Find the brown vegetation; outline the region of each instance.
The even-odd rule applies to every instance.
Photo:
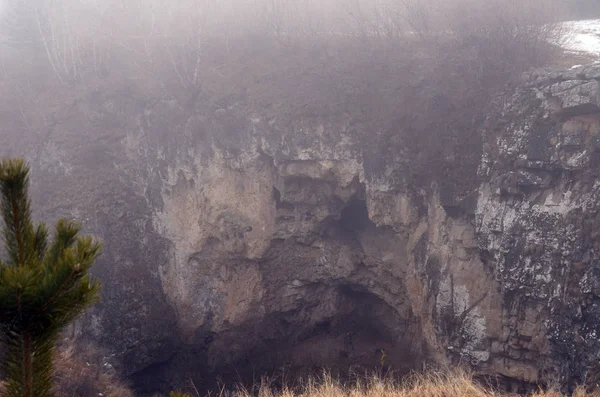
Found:
[[[66,342],[56,351],[54,385],[53,391],[57,397],[95,397],[101,395],[107,397],[134,397],[133,393],[119,378],[102,359],[100,352],[90,346],[76,346],[70,342]],[[3,385],[0,381],[0,395],[3,395]]]
[[[516,397],[520,395],[494,391],[490,388],[476,382],[468,373],[460,371],[455,371],[445,374],[433,372],[425,374],[416,374],[400,383],[376,376],[361,380],[349,385],[340,383],[327,374],[320,379],[310,379],[299,387],[289,388],[285,387],[279,391],[274,391],[266,381],[251,390],[243,389],[233,392],[223,391],[213,394],[218,397],[324,397]],[[567,395],[554,391],[540,391],[527,395],[531,397],[564,397]],[[599,397],[600,393],[594,392],[586,392],[583,388],[579,388],[569,396],[574,397]],[[196,392],[186,396],[197,396]]]
[[[421,374],[413,374],[401,382],[394,381],[389,377],[372,376],[360,379],[351,384],[343,383],[326,374],[319,378],[311,378],[294,387],[272,388],[268,380],[264,379],[261,383],[250,389],[241,387],[234,391],[223,389],[213,392],[208,396],[223,397],[517,397],[521,395],[496,391],[492,388],[475,381],[469,373],[461,371],[444,372],[432,372]],[[130,397],[134,394],[113,377],[105,374],[97,375],[97,367],[78,359],[68,350],[61,353],[57,375],[57,386],[55,391],[58,396],[79,397],[91,397],[101,395],[109,397]],[[547,391],[540,390],[527,395],[529,397],[600,397],[600,392],[594,391],[589,392],[580,387],[570,394],[566,394],[551,390]],[[174,392],[170,396],[201,397],[192,384],[190,393]],[[0,382],[0,394],[3,386]]]

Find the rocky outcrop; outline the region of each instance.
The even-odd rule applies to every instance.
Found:
[[[498,105],[500,112],[487,133],[487,144],[480,171],[482,180],[478,202],[476,228],[481,256],[485,265],[494,273],[501,290],[503,331],[500,339],[492,341],[491,352],[498,368],[508,376],[532,382],[582,383],[597,375],[598,351],[598,296],[594,289],[597,277],[600,183],[600,68],[593,66],[576,68],[566,71],[539,71],[527,76],[524,84],[503,104]]]
[[[452,174],[461,181],[442,177],[415,182],[410,153],[399,142],[357,132],[356,121],[348,115],[326,119],[304,115],[290,121],[267,113],[248,112],[238,101],[222,107],[209,106],[200,99],[190,102],[160,98],[141,98],[126,88],[87,92],[43,116],[43,135],[26,130],[20,138],[10,135],[2,154],[26,153],[33,166],[33,189],[39,216],[49,220],[61,215],[83,219],[85,230],[105,240],[105,253],[95,272],[104,282],[103,301],[77,326],[81,333],[111,350],[110,360],[134,379],[142,392],[156,390],[178,380],[209,375],[197,382],[205,385],[214,374],[270,372],[314,365],[367,367],[379,365],[378,349],[386,349],[390,365],[398,369],[417,368],[426,361],[441,364],[466,363],[483,375],[501,377],[507,386],[557,382],[566,386],[589,379],[600,356],[597,338],[600,278],[598,250],[600,171],[600,67],[592,66],[563,71],[538,71],[526,76],[518,88],[497,101],[485,125],[483,155],[478,173]]]

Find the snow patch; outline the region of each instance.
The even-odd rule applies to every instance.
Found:
[[[600,19],[596,19],[592,20],[570,21],[562,23],[561,26],[567,32],[564,37],[563,47],[568,50],[573,52],[590,54],[600,58]]]

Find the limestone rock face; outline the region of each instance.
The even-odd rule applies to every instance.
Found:
[[[249,113],[237,102],[221,108],[157,98],[140,99],[127,90],[93,91],[60,106],[44,117],[43,135],[26,130],[18,138],[4,126],[8,142],[0,154],[26,154],[33,166],[33,190],[38,216],[50,221],[59,216],[81,218],[86,231],[105,240],[105,253],[95,271],[104,283],[103,300],[76,328],[108,349],[110,360],[151,392],[180,379],[214,373],[268,371],[304,366],[377,366],[377,349],[385,349],[391,366],[401,369],[417,368],[426,361],[444,364],[468,363],[481,375],[500,376],[517,384],[558,381],[566,385],[584,381],[600,357],[600,299],[600,203],[600,65],[563,71],[543,70],[527,75],[517,89],[502,97],[492,109],[484,132],[484,149],[478,174],[458,176],[476,182],[468,192],[443,176],[418,186],[408,179],[411,158],[399,143],[382,148],[370,144],[379,138],[359,133],[351,116],[325,119],[306,115],[290,121],[267,114]]]
[[[559,382],[584,382],[595,370],[598,360],[598,296],[594,286],[597,282],[599,259],[598,255],[600,194],[600,122],[598,66],[578,68],[563,72],[553,71],[539,71],[527,76],[523,85],[503,104],[498,104],[499,114],[491,120],[493,127],[487,132],[485,154],[480,168],[481,180],[476,227],[481,257],[485,266],[492,270],[501,290],[503,331],[500,339],[492,341],[492,359],[501,373],[531,382],[555,379]]]

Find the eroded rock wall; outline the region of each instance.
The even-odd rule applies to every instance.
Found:
[[[526,77],[524,84],[502,104],[498,104],[498,116],[492,119],[480,172],[482,179],[477,209],[477,230],[480,252],[485,264],[493,271],[501,289],[503,334],[500,339],[492,341],[491,352],[498,367],[509,376],[533,382],[582,383],[597,376],[598,350],[598,297],[593,286],[597,283],[600,179],[600,67],[577,67],[567,71],[537,71]]]
[[[379,363],[378,349],[386,349],[390,366],[400,369],[418,368],[425,362],[470,365],[479,373],[509,380],[506,385],[558,382],[566,386],[587,379],[600,353],[596,335],[598,327],[598,216],[600,122],[599,93],[600,66],[560,71],[538,71],[527,76],[517,89],[500,98],[492,109],[484,132],[484,149],[479,172],[451,173],[454,179],[441,175],[415,184],[410,155],[401,140],[386,140],[350,115],[328,119],[303,115],[293,121],[251,111],[236,102],[222,107],[162,98],[142,98],[127,88],[86,92],[44,114],[38,128],[23,129],[21,137],[7,131],[19,123],[7,123],[3,134],[10,138],[0,154],[26,154],[33,166],[33,189],[38,215],[48,220],[61,216],[82,218],[86,231],[105,240],[105,253],[95,272],[104,282],[103,301],[77,327],[110,351],[109,359],[149,391],[167,387],[190,377],[206,375],[200,382],[228,371],[277,371],[311,365],[376,367]]]

